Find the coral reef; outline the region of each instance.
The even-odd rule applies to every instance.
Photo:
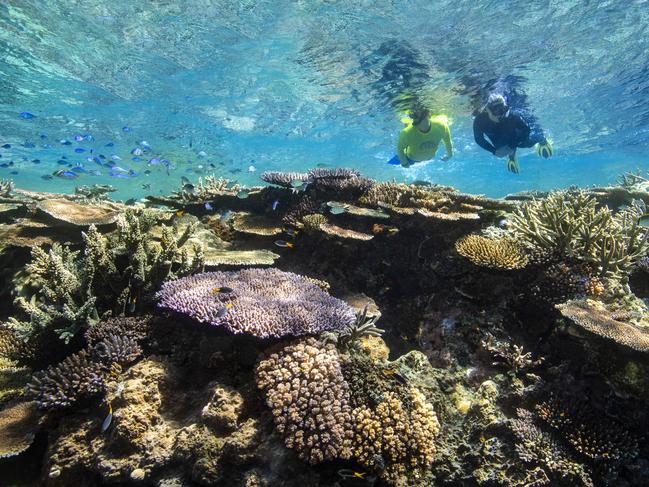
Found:
[[[585,487],[594,487],[590,473],[586,467],[571,460],[559,443],[548,434],[543,431],[535,424],[534,415],[528,410],[518,409],[518,418],[511,421],[511,428],[517,440],[515,448],[518,455],[524,462],[538,466],[544,470],[544,474],[535,483],[527,484],[536,486],[551,485],[551,479],[555,482],[567,478],[572,482]]]
[[[43,371],[36,373],[26,389],[28,395],[41,409],[56,409],[69,407],[79,400],[95,397],[105,392],[106,380],[115,364],[120,366],[128,364],[140,356],[141,350],[136,341],[131,338],[114,335],[110,335],[103,340],[96,343],[92,347],[71,355],[62,362]]]
[[[316,213],[314,214],[307,214],[302,217],[302,224],[305,232],[314,233],[320,230],[320,227],[325,224],[327,224],[327,218],[321,214]]]
[[[287,188],[291,188],[294,181],[303,182],[309,182],[309,175],[305,173],[287,172],[266,171],[261,174],[260,178],[264,181],[269,183]]]
[[[202,252],[196,248],[192,259],[183,247],[196,227],[188,225],[180,236],[176,236],[173,229],[165,226],[159,243],[153,242],[150,233],[151,228],[156,222],[156,217],[149,213],[130,210],[118,216],[116,232],[107,236],[102,235],[93,225],[83,235],[85,246],[82,257],[78,252],[57,243],[47,252],[39,247],[32,250],[32,261],[27,267],[32,283],[40,291],[29,300],[21,296],[17,297],[15,303],[29,318],[29,322],[11,318],[7,324],[25,338],[45,328],[59,326],[58,331],[63,340],[69,340],[81,329],[92,326],[106,311],[118,315],[149,307],[153,294],[164,280],[171,277],[189,274],[203,268]],[[174,267],[174,261],[181,262]]]
[[[9,197],[11,194],[14,188],[14,184],[12,180],[2,178],[4,179],[0,179],[0,196],[5,197]]]
[[[591,300],[575,300],[556,305],[556,307],[564,317],[570,319],[572,323],[594,334],[626,347],[642,352],[649,352],[649,325],[641,327],[620,320],[602,304]]]
[[[511,228],[515,235],[532,248],[540,248],[546,252],[595,266],[598,276],[623,279],[635,263],[649,251],[646,231],[640,226],[638,221],[641,214],[635,205],[615,214],[607,207],[598,208],[596,199],[582,192],[554,192],[546,198],[527,202],[512,216]]]
[[[470,235],[457,241],[455,247],[458,253],[477,265],[497,269],[519,269],[525,267],[528,261],[528,257],[520,246],[513,240],[508,238],[494,239],[489,238],[478,235]]]
[[[324,331],[341,329],[353,322],[355,312],[342,301],[328,295],[317,286],[301,276],[275,269],[246,269],[238,272],[217,272],[200,274],[164,283],[157,295],[160,300],[159,306],[187,315],[200,322],[223,327],[232,333],[244,333],[262,338],[316,334]],[[219,288],[231,288],[232,292],[220,292]]]
[[[407,397],[408,409],[403,400],[394,393],[387,391],[375,408],[361,407],[353,409],[352,418],[354,430],[352,445],[353,456],[363,465],[369,468],[378,468],[383,479],[396,484],[400,478],[405,477],[415,481],[423,481],[426,470],[430,469],[435,453],[435,439],[439,432],[440,426],[432,407],[418,390],[410,389]]]
[[[120,213],[119,210],[108,205],[93,205],[77,203],[72,201],[66,200],[49,199],[39,202],[37,208],[56,220],[65,223],[77,226],[104,225],[115,223]]]
[[[300,458],[313,464],[337,458],[349,458],[351,434],[351,408],[349,404],[349,390],[341,371],[338,355],[333,345],[326,345],[312,338],[305,338],[288,344],[260,361],[256,369],[258,387],[263,391],[266,402],[272,411],[278,431],[284,435],[286,446],[295,449]]]
[[[18,455],[28,448],[32,443],[38,428],[39,417],[33,404],[28,402],[22,402],[7,406],[0,410],[0,459]]]
[[[93,201],[97,201],[108,200],[109,198],[108,194],[118,190],[114,186],[102,184],[94,184],[91,186],[79,186],[75,187],[75,194],[83,197],[88,200]]]
[[[536,414],[547,424],[559,432],[561,436],[572,448],[592,462],[598,463],[602,462],[616,464],[628,463],[637,457],[639,453],[638,440],[625,428],[616,422],[596,413],[585,401],[576,401],[553,394],[545,401],[536,406]]]
[[[86,341],[88,345],[93,346],[98,342],[104,341],[111,336],[126,337],[139,342],[143,341],[150,334],[152,317],[150,316],[139,316],[135,317],[118,317],[106,319],[99,322],[87,329],[84,335]]]

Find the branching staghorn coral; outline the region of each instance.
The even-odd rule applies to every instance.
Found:
[[[104,237],[93,225],[83,234],[85,248],[82,254],[56,242],[48,252],[38,247],[32,250],[32,261],[27,267],[38,293],[29,300],[19,296],[14,303],[30,318],[27,322],[12,318],[6,323],[25,339],[45,328],[55,327],[63,340],[67,341],[81,329],[90,327],[104,314],[124,315],[150,305],[154,293],[165,279],[192,273],[202,268],[202,251],[196,248],[194,258],[190,259],[186,250],[182,248],[196,227],[190,224],[181,235],[177,236],[171,227],[163,227],[160,244],[153,242],[149,232],[156,222],[155,218],[146,212],[130,210],[118,216],[116,233]]]
[[[13,189],[14,185],[13,181],[10,179],[0,179],[0,196],[5,197],[9,197]]]
[[[517,375],[539,366],[544,362],[544,357],[535,360],[530,352],[524,352],[523,347],[507,341],[499,340],[491,334],[487,334],[487,336],[481,343],[482,347],[489,352],[495,361],[491,364],[495,366],[500,365],[507,367],[513,374]]]
[[[511,227],[515,235],[528,246],[575,261],[591,264],[595,267],[597,276],[624,280],[630,269],[649,249],[646,232],[639,224],[640,211],[635,205],[614,214],[606,207],[597,209],[595,199],[582,192],[554,192],[546,198],[525,203],[514,215],[511,222]]]

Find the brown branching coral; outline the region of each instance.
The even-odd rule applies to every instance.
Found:
[[[455,242],[455,247],[458,253],[467,258],[476,265],[486,267],[497,269],[519,269],[525,267],[528,261],[528,257],[520,246],[513,240],[509,238],[492,239],[478,235],[469,235]]]
[[[577,297],[586,293],[589,279],[580,273],[576,266],[571,266],[562,262],[558,262],[545,267],[539,275],[537,280],[530,288],[530,295],[535,299],[544,303],[554,305],[563,301]]]
[[[420,481],[423,473],[432,463],[435,452],[435,439],[439,431],[439,423],[432,407],[425,399],[422,393],[412,387],[408,392],[408,405],[394,392],[386,392],[376,408],[362,407],[355,408],[352,412],[354,432],[352,446],[353,457],[363,466],[379,470],[382,478],[393,483],[404,477]]]
[[[316,213],[306,215],[302,218],[302,222],[305,232],[310,233],[315,232],[319,230],[321,226],[327,223],[327,218],[321,214]]]
[[[360,199],[360,203],[374,206],[389,205],[397,207],[402,207],[425,208],[431,210],[437,209],[451,201],[444,192],[435,187],[421,187],[399,183],[388,182],[376,184],[369,189]]]
[[[641,352],[649,352],[649,328],[644,328],[616,319],[616,316],[600,304],[587,300],[573,300],[556,306],[563,316],[569,319],[575,324],[590,332],[619,344]]]
[[[494,361],[492,365],[501,365],[506,367],[516,375],[538,367],[543,363],[544,358],[534,359],[531,352],[524,352],[523,347],[508,341],[499,340],[491,334],[488,334],[486,339],[482,341],[482,345],[491,355]]]
[[[520,459],[527,463],[541,467],[545,470],[547,482],[534,485],[547,485],[549,481],[548,477],[554,480],[569,478],[578,485],[586,487],[593,487],[593,482],[587,469],[582,465],[571,460],[559,443],[535,424],[534,415],[529,411],[522,409],[517,409],[518,418],[511,421],[510,426],[517,440],[515,449]]]
[[[34,375],[26,390],[28,396],[42,409],[57,409],[69,407],[78,400],[91,398],[104,392],[106,378],[115,364],[120,365],[128,364],[140,356],[141,350],[138,344],[132,338],[110,335],[105,339],[97,343],[92,347],[71,355],[62,362]]]
[[[313,338],[306,338],[289,343],[276,352],[261,360],[257,366],[257,386],[263,391],[266,402],[272,411],[278,431],[284,435],[286,446],[295,449],[300,458],[312,464],[339,458],[349,458],[351,433],[351,409],[349,403],[349,390],[341,371],[338,355],[333,345],[325,345]]]
[[[649,247],[647,240],[647,232],[640,226],[638,221],[641,214],[638,208],[633,206],[615,214],[607,207],[597,209],[597,201],[583,192],[554,192],[546,198],[527,202],[516,212],[510,223],[514,234],[530,247],[543,249],[545,252],[558,255],[568,259],[589,263],[595,266],[600,277],[623,278],[640,258],[647,254]]]
[[[306,215],[310,215],[318,212],[320,205],[313,199],[308,196],[304,196],[294,205],[289,208],[282,220],[284,225],[295,227],[302,227],[302,220]]]
[[[623,426],[594,411],[585,401],[579,401],[563,398],[552,394],[549,399],[536,406],[536,413],[545,423],[559,432],[560,436],[578,452],[592,462],[599,463],[626,464],[638,456],[639,450],[638,440]]]
[[[140,317],[116,317],[103,320],[89,328],[84,335],[87,343],[92,346],[101,341],[105,340],[112,335],[130,338],[139,342],[147,337],[151,324],[151,316],[142,316]]]

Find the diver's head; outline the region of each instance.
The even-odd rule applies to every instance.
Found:
[[[509,108],[505,99],[502,95],[493,93],[489,96],[485,109],[491,118],[495,120],[500,120],[507,112]]]
[[[412,120],[412,126],[416,126],[420,124],[425,120],[430,119],[430,111],[423,106],[417,105],[410,111],[410,116]]]

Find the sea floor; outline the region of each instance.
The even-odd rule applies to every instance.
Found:
[[[649,244],[644,224],[649,184],[642,175],[624,174],[618,185],[549,193],[518,193],[499,200],[461,193],[450,187],[427,184],[378,183],[350,169],[317,168],[305,173],[264,173],[268,187],[247,187],[208,177],[165,196],[150,196],[144,202],[116,203],[100,185],[75,195],[24,191],[4,179],[0,187],[0,268],[3,275],[0,306],[0,473],[4,485],[297,486],[641,486],[649,484],[648,416],[649,326]]]

